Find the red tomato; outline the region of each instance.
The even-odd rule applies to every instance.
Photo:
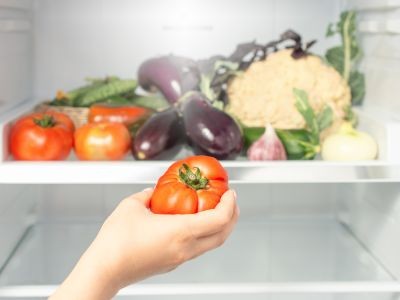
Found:
[[[124,123],[122,124],[128,125],[134,123],[138,120],[145,116],[150,115],[151,111],[146,108],[135,106],[115,106],[103,104],[97,104],[90,107],[89,116],[88,118],[90,123],[109,122]]]
[[[73,142],[72,121],[66,116],[59,113],[34,113],[23,117],[16,122],[11,129],[10,138],[10,152],[16,160],[63,160],[68,156],[72,148]]]
[[[121,160],[125,155],[130,147],[131,139],[128,129],[124,125],[117,123],[90,123],[81,127],[75,131],[75,152],[79,159],[84,160]]]
[[[206,210],[215,208],[219,202],[221,197],[228,189],[228,177],[227,173],[217,159],[207,156],[193,156],[176,162],[170,166],[163,176],[159,178],[150,203],[150,208],[152,212],[160,214],[191,214]]]

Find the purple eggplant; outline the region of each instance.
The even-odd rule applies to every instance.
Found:
[[[185,134],[183,128],[182,120],[175,108],[171,107],[164,111],[153,114],[140,128],[133,139],[132,148],[132,152],[135,158],[141,160],[156,160],[169,159],[175,156],[179,152],[183,145],[185,140]]]
[[[181,96],[187,92],[198,88],[200,80],[200,72],[196,62],[187,58],[169,55],[171,56],[164,56],[147,60],[140,67],[138,73],[138,78],[140,86],[147,91],[152,91],[157,90],[161,92],[168,101],[172,104],[176,103]]]
[[[191,92],[183,101],[181,108],[185,130],[189,143],[196,154],[202,154],[212,156],[218,159],[233,159],[240,154],[243,146],[243,140],[241,131],[239,126],[231,116],[221,110],[214,108],[209,100],[202,94],[198,92]]]

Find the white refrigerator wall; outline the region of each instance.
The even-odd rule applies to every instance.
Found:
[[[0,0],[0,95],[0,113],[5,111],[17,105],[22,102],[32,99],[32,91],[33,55],[34,51],[32,43],[32,24],[31,5],[33,3],[29,0]]]
[[[400,1],[396,0],[366,1],[350,1],[350,7],[354,6],[362,9],[359,13],[359,28],[362,47],[364,54],[361,66],[366,75],[366,103],[375,105],[376,114],[382,108],[397,115],[397,120],[400,120],[400,87],[399,83],[400,73]]]
[[[375,183],[373,184],[360,184],[356,185],[348,184],[344,184],[339,187],[333,197],[337,200],[338,206],[338,217],[357,237],[380,261],[390,272],[395,278],[400,278],[400,241],[398,237],[400,236],[400,183]]]
[[[36,221],[37,213],[37,201],[39,197],[38,190],[38,186],[18,185],[0,185],[0,274],[1,272],[1,266],[3,266],[10,257],[28,227],[32,225]]]
[[[315,38],[319,40],[313,50],[322,54],[328,43],[324,37],[328,22],[335,20],[340,13],[341,1],[321,0],[304,0],[300,1],[278,0],[157,0],[140,1],[124,0],[73,0],[69,1],[57,0],[36,0],[34,13],[35,17],[35,57],[34,61],[35,99],[40,100],[52,97],[58,88],[68,89],[82,84],[84,78],[108,75],[117,75],[125,77],[136,77],[136,71],[141,62],[150,57],[172,53],[197,58],[204,58],[217,54],[228,55],[233,52],[237,44],[254,40],[264,43],[278,38],[281,33],[290,28],[304,34],[305,42]]]
[[[318,39],[313,49],[318,54],[323,54],[327,47],[337,43],[336,39],[325,40],[325,34],[327,23],[337,20],[341,10],[351,7],[359,10],[360,36],[365,54],[361,68],[366,72],[367,88],[366,103],[384,107],[394,112],[400,113],[400,88],[396,80],[400,75],[400,37],[399,32],[400,4],[398,0],[377,1],[339,0],[303,0],[299,1],[285,0],[241,0],[237,1],[159,0],[140,1],[136,0],[87,0],[83,1],[41,0],[0,0],[0,111],[4,111],[24,101],[32,100],[41,101],[53,97],[57,90],[73,88],[83,83],[84,78],[114,74],[125,77],[135,77],[140,62],[149,57],[171,53],[199,58],[215,54],[230,54],[238,43],[254,40],[265,42],[275,39],[286,29],[291,28],[302,34],[305,40]]]

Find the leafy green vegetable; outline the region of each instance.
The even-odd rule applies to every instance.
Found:
[[[329,37],[339,34],[341,38],[342,45],[328,49],[325,56],[327,61],[339,72],[348,83],[351,89],[352,99],[352,104],[361,104],[362,101],[365,94],[365,82],[364,75],[357,70],[358,63],[362,55],[361,49],[357,40],[356,33],[357,29],[356,22],[356,11],[343,11],[338,22],[334,24],[329,24],[327,31],[326,36]]]
[[[323,109],[321,113],[316,116],[309,102],[307,93],[305,91],[298,89],[294,89],[293,92],[296,100],[295,104],[297,109],[303,117],[307,125],[306,129],[294,130],[277,130],[277,133],[283,144],[286,150],[288,158],[289,159],[303,160],[314,159],[316,155],[320,152],[320,132],[332,125],[333,119],[333,111],[328,105]]]
[[[310,160],[314,159],[316,155],[320,152],[320,145],[315,143],[313,140],[314,139],[313,134],[308,131],[303,129],[285,130],[281,130],[277,129],[276,131],[278,136],[282,142],[284,146],[289,160]]]
[[[357,71],[352,71],[350,74],[350,78],[349,82],[351,90],[352,96],[352,102],[354,105],[358,105],[362,104],[363,99],[365,95],[365,75]]]
[[[215,92],[211,87],[211,81],[212,79],[210,77],[203,74],[201,75],[200,86],[200,90],[206,97],[212,101],[213,100],[217,98],[217,96]]]
[[[326,57],[327,62],[331,65],[343,76],[344,70],[344,55],[343,48],[340,46],[339,46],[327,50],[325,57]]]
[[[208,73],[203,73],[201,76],[200,86],[200,90],[207,98],[213,102],[221,102],[216,104],[216,108],[220,109],[221,105],[224,106],[224,102],[219,99],[222,91],[222,84],[226,83],[231,77],[239,74],[239,64],[231,61],[225,60],[217,60],[214,62],[213,69]]]
[[[358,124],[358,118],[357,114],[353,111],[351,106],[349,106],[345,108],[345,115],[344,120],[350,122],[353,127],[356,127]]]
[[[217,101],[212,102],[212,106],[217,109],[223,111],[224,111],[224,107],[225,105],[223,101],[215,100]]]
[[[309,130],[311,134],[311,138],[313,143],[319,143],[319,137],[320,131],[317,119],[311,106],[309,103],[308,97],[307,93],[303,90],[298,89],[294,88],[293,93],[295,97],[296,102],[295,103],[296,108],[303,117]]]
[[[317,116],[317,120],[320,132],[331,126],[333,122],[333,111],[331,107],[327,106],[326,106],[322,112]]]

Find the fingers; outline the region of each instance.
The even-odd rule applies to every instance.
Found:
[[[150,203],[151,197],[153,193],[153,188],[146,188],[141,192],[134,194],[128,197],[129,202],[131,200],[137,201],[141,203],[146,207],[148,208]]]
[[[187,222],[190,227],[191,232],[195,238],[199,238],[209,236],[222,231],[231,222],[234,217],[236,210],[236,193],[232,190],[228,190],[221,198],[221,200],[215,209],[208,210],[192,215],[186,215],[185,217]]]
[[[222,231],[217,233],[210,236],[200,238],[196,241],[197,245],[194,248],[192,253],[191,258],[194,258],[212,249],[216,248],[220,246],[224,243],[231,233],[234,227],[237,222],[239,215],[239,210],[236,205],[235,211],[233,217],[230,222],[226,225]]]

